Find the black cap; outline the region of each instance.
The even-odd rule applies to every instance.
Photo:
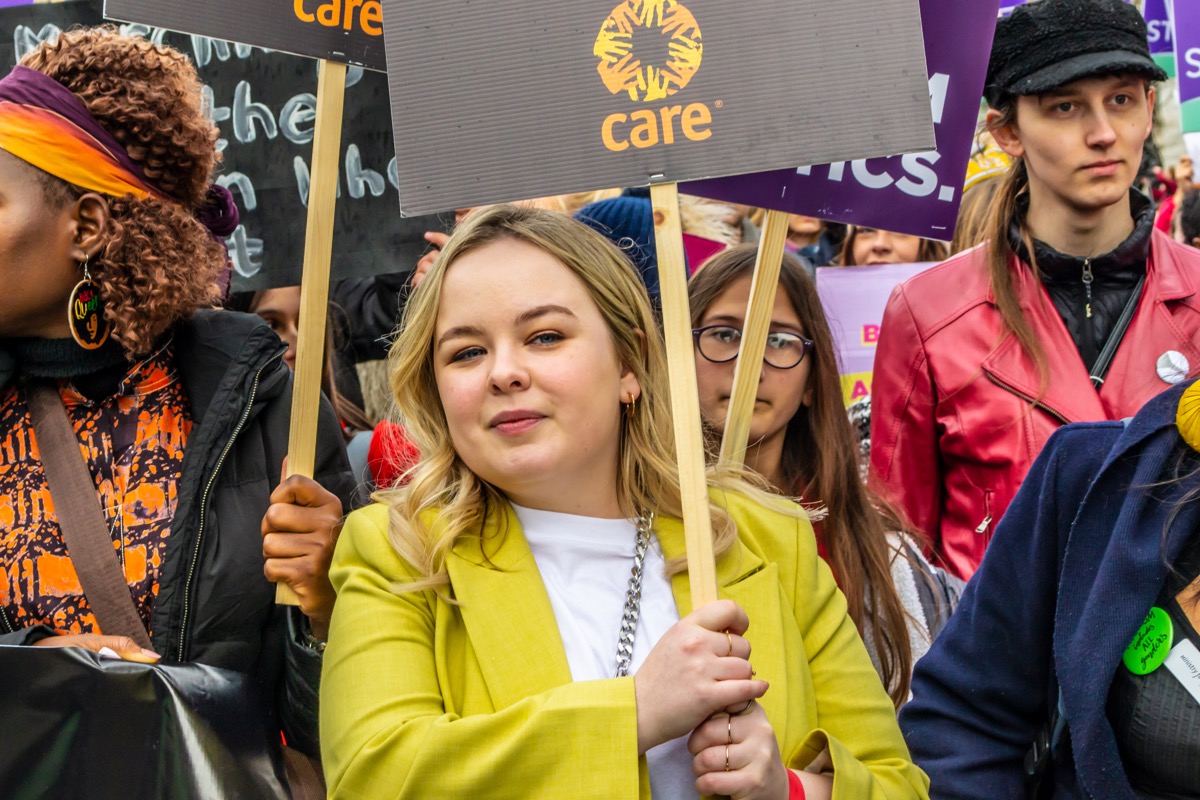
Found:
[[[1137,74],[1154,81],[1166,79],[1167,75],[1150,56],[1145,20],[1133,5],[1122,0],[1039,0],[1016,8],[1010,16],[998,21],[984,92],[988,104],[994,108],[1013,96],[1040,94],[1083,78],[1117,74]]]

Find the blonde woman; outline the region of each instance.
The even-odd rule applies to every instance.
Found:
[[[331,571],[338,597],[322,682],[322,747],[332,797],[619,797],[692,798],[701,795],[759,798],[926,797],[927,779],[911,763],[884,691],[800,510],[733,476],[714,481],[711,495],[721,601],[695,609],[690,607],[678,484],[672,453],[665,356],[644,288],[625,257],[602,236],[561,215],[503,205],[474,215],[457,231],[410,303],[392,357],[392,385],[408,431],[422,455],[407,484],[347,520]]]

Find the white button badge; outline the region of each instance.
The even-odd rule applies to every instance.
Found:
[[[1190,365],[1188,359],[1180,352],[1170,349],[1159,357],[1156,364],[1156,370],[1159,377],[1168,384],[1175,385],[1184,382],[1187,378],[1190,371]]]

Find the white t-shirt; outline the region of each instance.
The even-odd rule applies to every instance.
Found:
[[[593,518],[525,508],[513,505],[534,557],[551,602],[574,682],[604,679],[616,676],[616,651],[636,544],[636,525],[630,520]],[[670,585],[664,574],[665,562],[657,541],[653,536],[644,561],[640,613],[629,674],[634,675],[658,640],[679,618]],[[651,749],[647,754],[651,791],[656,800],[697,799],[686,735]]]

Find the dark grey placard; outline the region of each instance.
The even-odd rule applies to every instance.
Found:
[[[348,63],[379,71],[385,70],[383,37],[375,18],[379,0],[105,0],[104,16],[112,20],[141,23],[180,32],[242,43],[287,53]],[[320,20],[333,21],[336,11],[337,25],[324,25]]]
[[[688,83],[667,99],[649,102],[607,89],[593,52],[599,32],[616,6],[636,13],[647,7],[675,12],[676,0],[595,0],[568,2],[557,0],[442,0],[437,3],[383,0],[385,36],[402,208],[406,215],[522,198],[609,187],[687,180],[926,150],[934,145],[918,0],[685,0],[703,41],[702,61]],[[601,127],[608,115],[650,110],[661,118],[661,107],[686,106],[703,103],[713,116],[710,138],[611,152],[602,142]],[[646,61],[664,63],[670,39],[650,26],[639,26],[632,37],[635,54],[650,53]]]

